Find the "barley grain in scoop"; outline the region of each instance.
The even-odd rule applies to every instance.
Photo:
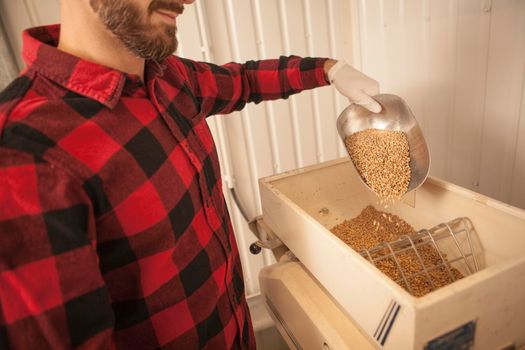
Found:
[[[360,175],[370,188],[381,198],[388,202],[396,199],[400,199],[407,191],[411,176],[409,146],[405,132],[397,131],[374,129],[367,129],[355,133],[345,138],[345,142],[346,148],[353,161]]]

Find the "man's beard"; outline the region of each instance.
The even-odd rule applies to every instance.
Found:
[[[90,0],[91,7],[98,15],[102,22],[124,45],[127,49],[137,56],[146,59],[152,59],[160,61],[172,54],[176,49],[178,45],[176,34],[177,29],[175,25],[161,24],[163,27],[160,31],[148,22],[152,13],[157,10],[164,10],[178,13],[182,13],[183,7],[180,3],[168,0],[153,0],[149,5],[147,14],[142,14],[139,7],[128,0]]]

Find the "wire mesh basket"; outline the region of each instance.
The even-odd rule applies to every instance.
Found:
[[[473,225],[470,219],[463,217],[437,225],[430,229],[423,229],[411,235],[405,235],[394,241],[381,243],[369,249],[360,251],[359,253],[397,283],[413,295],[422,296],[441,287],[479,271],[484,265],[482,248]]]

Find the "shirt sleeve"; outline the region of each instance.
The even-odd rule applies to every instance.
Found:
[[[111,342],[114,318],[107,290],[98,266],[98,259],[95,248],[95,225],[92,204],[80,182],[54,166],[28,154],[0,147],[0,349],[24,349],[108,348]]]
[[[327,58],[303,58],[295,56],[282,56],[278,59],[273,59],[257,61],[249,61],[243,64],[237,63],[229,63],[221,66],[209,63],[191,61],[185,59],[175,58],[168,60],[169,64],[176,64],[175,59],[182,63],[180,69],[184,70],[194,95],[202,101],[201,107],[206,116],[217,114],[225,114],[242,109],[248,101],[258,103],[265,100],[286,99],[291,95],[305,90],[328,85],[324,69],[324,64]]]

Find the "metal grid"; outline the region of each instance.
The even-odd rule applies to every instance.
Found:
[[[360,254],[378,268],[387,261],[392,262],[397,269],[394,273],[400,277],[394,281],[405,288],[412,294],[416,295],[412,281],[424,279],[432,291],[441,287],[444,283],[438,283],[433,276],[433,271],[439,269],[446,272],[448,279],[444,284],[449,284],[464,276],[470,275],[482,269],[481,253],[482,249],[470,219],[464,217],[455,219],[447,223],[441,223],[428,230],[424,229],[410,236],[405,235],[394,241],[381,243],[370,249],[361,251]],[[433,254],[440,257],[437,261],[429,264],[422,255],[423,250],[429,251],[430,248]],[[408,269],[401,261],[403,256],[410,254],[417,258],[412,260],[412,265]],[[414,260],[418,266],[414,266]],[[456,271],[460,272],[459,276]]]

